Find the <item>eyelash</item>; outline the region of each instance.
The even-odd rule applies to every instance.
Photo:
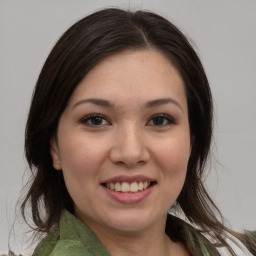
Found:
[[[106,117],[100,114],[90,114],[82,119],[81,122],[83,124],[92,127],[100,127],[111,124],[107,119]],[[147,123],[148,126],[153,126],[162,127],[175,124],[175,120],[173,118],[166,114],[155,114],[157,115],[153,115]],[[158,118],[164,119],[161,121],[165,121],[165,124],[159,124],[159,125],[152,123],[154,124],[149,124],[155,120]],[[92,121],[93,120],[97,122],[96,118],[100,119],[97,121],[101,121],[101,123],[99,124],[93,124]],[[103,121],[107,122],[107,124],[102,124]]]
[[[173,118],[166,114],[155,114],[157,115],[153,115],[150,120],[147,124],[157,118],[161,118],[165,120],[163,121],[167,121],[167,124],[162,124],[158,125],[154,124],[149,126],[153,126],[162,127],[169,125],[171,125],[175,124],[175,120]]]
[[[105,125],[107,124],[101,125],[103,124],[96,125],[98,124],[92,124],[94,123],[89,124],[88,122],[90,122],[94,119],[95,122],[97,117],[98,118],[102,120],[102,121],[105,120],[109,125],[110,123],[103,115],[99,114],[91,114],[85,117],[81,120],[81,123],[87,125],[87,126],[96,127],[100,127]]]

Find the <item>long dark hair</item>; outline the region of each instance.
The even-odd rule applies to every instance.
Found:
[[[56,131],[60,117],[72,93],[80,81],[85,77],[89,70],[107,56],[128,48],[135,49],[155,48],[163,52],[178,69],[185,83],[189,114],[189,119],[192,142],[192,150],[188,165],[187,174],[184,186],[177,200],[177,204],[182,210],[188,220],[202,232],[209,232],[221,246],[225,246],[235,255],[225,240],[225,233],[233,235],[249,247],[246,236],[230,230],[223,225],[223,220],[220,212],[206,191],[203,182],[203,176],[211,144],[213,111],[211,93],[206,75],[200,60],[186,37],[170,22],[158,15],[144,11],[132,12],[113,8],[99,11],[88,16],[79,21],[66,31],[53,48],[42,69],[35,88],[26,127],[25,142],[25,154],[33,175],[32,181],[29,185],[29,190],[22,204],[21,211],[26,221],[25,210],[29,204],[32,209],[33,228],[38,231],[47,233],[58,223],[62,210],[66,209],[72,213],[74,212],[73,202],[66,189],[62,173],[54,170],[50,153],[50,141]]]

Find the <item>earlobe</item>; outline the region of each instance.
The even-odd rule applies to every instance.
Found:
[[[57,170],[61,170],[62,169],[61,164],[60,158],[59,156],[59,152],[56,140],[55,138],[52,138],[50,142],[50,152],[52,159],[53,163],[53,167]]]

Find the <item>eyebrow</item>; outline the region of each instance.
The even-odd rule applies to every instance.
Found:
[[[184,110],[182,108],[178,101],[175,100],[171,98],[160,98],[162,99],[158,99],[147,102],[145,105],[146,108],[155,107],[166,104],[171,103],[175,105],[182,111]]]
[[[99,106],[110,107],[114,107],[114,105],[108,101],[103,99],[91,98],[89,99],[85,99],[81,100],[74,104],[72,108],[74,109],[77,106],[84,103],[92,103]]]
[[[171,103],[175,105],[183,112],[183,110],[180,104],[175,100],[171,98],[159,98],[161,99],[152,100],[147,102],[144,107],[146,108],[150,108],[160,106],[166,104]],[[79,105],[83,104],[84,103],[91,103],[96,105],[101,106],[112,108],[114,108],[114,104],[110,102],[107,100],[95,98],[91,98],[87,99],[84,99],[77,102],[73,105],[72,109],[73,109]]]

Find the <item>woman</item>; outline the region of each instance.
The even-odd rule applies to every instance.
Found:
[[[217,247],[226,247],[232,255],[236,255],[227,242],[228,238],[232,240],[239,239],[254,255],[256,251],[256,241],[251,233],[239,234],[222,225],[222,216],[206,191],[202,180],[212,138],[212,98],[206,75],[199,59],[184,35],[172,24],[156,14],[140,11],[134,13],[117,9],[107,9],[95,13],[81,20],[71,27],[59,40],[48,57],[39,77],[34,93],[27,123],[25,147],[27,160],[34,175],[29,191],[22,205],[22,212],[25,219],[25,208],[31,204],[34,230],[48,234],[39,244],[35,250],[34,255],[182,255],[220,255]],[[181,213],[185,215],[186,222],[175,216]],[[171,207],[174,214],[167,214]]]

